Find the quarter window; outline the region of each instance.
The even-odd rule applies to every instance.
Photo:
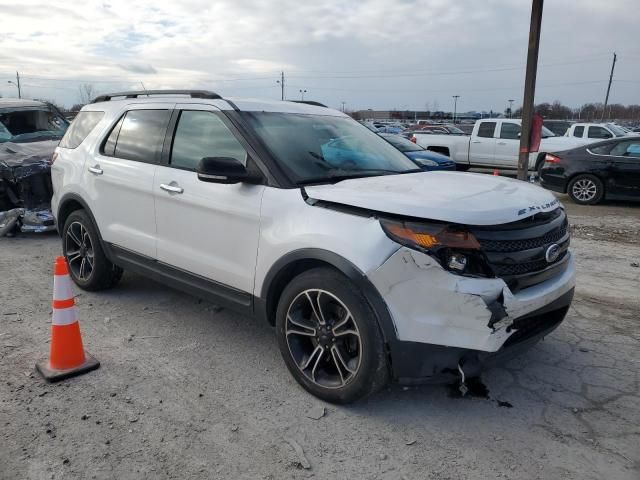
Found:
[[[496,122],[482,122],[479,127],[478,130],[477,136],[479,137],[488,138],[493,138],[494,133],[496,125]]]
[[[105,142],[103,149],[103,154],[125,159],[148,163],[158,163],[161,153],[169,117],[169,110],[130,110],[115,126],[110,133]]]
[[[577,126],[574,128],[573,135],[575,137],[582,138],[584,133],[584,126]]]
[[[100,111],[81,111],[76,116],[71,125],[60,142],[59,146],[62,148],[74,149],[78,147],[95,127],[104,116],[104,112]]]
[[[182,111],[173,143],[171,158],[171,166],[185,169],[194,170],[202,158],[209,157],[228,157],[233,158],[246,165],[246,151],[225,124],[215,113],[206,111]]]
[[[520,126],[514,123],[502,123],[500,134],[500,139],[513,139],[518,140],[521,130]]]

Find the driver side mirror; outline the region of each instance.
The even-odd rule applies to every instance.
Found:
[[[227,184],[233,184],[242,182],[253,183],[259,183],[259,179],[254,175],[251,175],[243,164],[235,158],[227,157],[206,157],[201,159],[196,169],[198,179],[205,182]]]

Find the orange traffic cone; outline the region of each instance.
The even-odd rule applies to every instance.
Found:
[[[499,176],[500,174],[499,175],[499,171],[498,169],[494,169],[493,172],[493,176]]]
[[[60,256],[56,258],[54,266],[54,290],[52,308],[53,306],[50,352],[49,358],[37,363],[36,368],[48,382],[55,382],[99,368],[100,364],[96,359],[84,351],[79,326],[67,263],[64,257]]]

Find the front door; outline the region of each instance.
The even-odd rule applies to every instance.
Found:
[[[228,287],[245,292],[253,292],[253,286],[260,228],[260,209],[264,186],[241,183],[235,184],[208,183],[199,180],[195,171],[200,160],[205,157],[232,157],[246,164],[248,158],[247,151],[232,132],[233,128],[221,112],[211,105],[186,104],[176,106],[178,115],[168,163],[158,167],[154,185],[158,238],[157,249],[158,261],[215,282],[223,288]]]
[[[481,121],[476,132],[470,139],[469,152],[469,161],[471,164],[484,165],[495,165],[495,154],[496,140],[494,136],[496,128],[496,121]]]

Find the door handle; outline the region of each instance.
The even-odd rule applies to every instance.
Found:
[[[88,168],[88,171],[96,175],[101,175],[103,174],[103,170],[98,166],[100,165],[96,165]]]
[[[470,143],[479,144],[477,143],[482,143],[481,141],[477,140],[473,141]]]
[[[176,185],[166,184],[160,184],[160,188],[166,191],[172,193],[181,194],[185,191],[184,190],[183,188]]]
[[[497,142],[497,145],[505,145],[508,143],[504,142]]]

